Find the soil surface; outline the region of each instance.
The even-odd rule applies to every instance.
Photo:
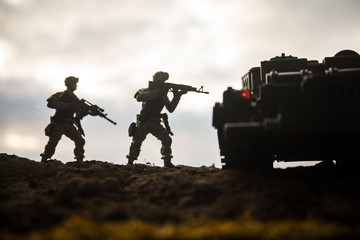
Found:
[[[37,230],[52,228],[74,216],[101,222],[138,220],[158,224],[169,223],[178,224],[199,219],[210,219],[220,221],[238,219],[246,215],[257,221],[264,221],[317,219],[321,221],[337,223],[348,226],[359,226],[360,206],[360,174],[354,169],[339,169],[330,162],[324,162],[312,167],[301,167],[286,169],[275,169],[265,172],[252,170],[223,170],[213,167],[198,167],[178,166],[174,168],[160,167],[138,164],[128,166],[99,161],[71,162],[65,164],[55,160],[43,163],[4,153],[0,155],[0,230],[15,233],[26,233]]]

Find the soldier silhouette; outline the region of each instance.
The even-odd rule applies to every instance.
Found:
[[[51,123],[45,128],[45,135],[49,137],[49,139],[44,151],[41,155],[41,162],[45,162],[52,157],[55,152],[55,149],[63,134],[72,140],[75,144],[74,154],[77,161],[82,162],[84,158],[84,150],[85,140],[82,136],[84,134],[80,124],[80,119],[88,114],[92,113],[89,111],[85,112],[80,108],[79,103],[80,101],[74,92],[77,88],[78,78],[70,76],[65,79],[66,90],[62,92],[58,92],[54,94],[47,99],[47,105],[49,108],[56,109],[55,115],[51,119]],[[78,124],[77,128],[73,125],[77,122]]]
[[[187,90],[179,90],[173,89],[173,99],[170,101],[167,95],[169,89],[163,86],[165,82],[169,77],[169,73],[160,71],[153,74],[153,81],[149,83],[149,87],[147,88],[140,89],[135,93],[134,97],[137,101],[142,102],[142,109],[137,116],[137,122],[130,125],[129,132],[129,136],[133,137],[127,157],[128,161],[128,165],[132,165],[133,163],[139,156],[142,143],[146,138],[147,134],[150,133],[160,140],[162,145],[161,150],[162,159],[164,160],[164,166],[169,167],[175,167],[171,162],[172,156],[171,144],[172,142],[170,135],[173,135],[168,124],[166,113],[160,113],[164,107],[171,113],[176,109],[182,95],[187,93]],[[161,120],[163,120],[165,127],[161,124]]]

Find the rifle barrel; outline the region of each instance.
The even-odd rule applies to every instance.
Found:
[[[200,93],[209,94],[209,92],[205,91],[203,91],[203,87],[202,85],[199,89],[198,88],[196,92]]]
[[[110,119],[105,116],[103,117],[110,122],[115,125],[117,125],[117,123]]]
[[[175,89],[182,89],[194,92],[208,94],[210,93],[206,91],[203,91],[203,86],[202,86],[198,89],[195,88],[195,87],[188,85],[178,84],[170,83],[166,83],[164,84],[170,88]]]

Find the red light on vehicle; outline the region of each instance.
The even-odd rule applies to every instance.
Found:
[[[241,98],[249,100],[251,96],[250,90],[243,90],[245,91],[241,91],[240,94]]]

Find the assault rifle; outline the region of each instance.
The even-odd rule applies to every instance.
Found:
[[[78,104],[79,104],[79,108],[80,110],[76,118],[76,122],[75,122],[81,134],[85,136],[85,135],[80,122],[81,119],[88,114],[92,115],[93,116],[99,116],[106,119],[108,121],[115,125],[117,124],[117,123],[107,117],[107,114],[104,113],[104,109],[101,108],[96,105],[95,105],[84,99],[81,99]]]
[[[95,105],[84,99],[81,99],[80,102],[80,108],[85,111],[90,113],[91,115],[95,116],[99,116],[106,119],[107,120],[113,124],[116,125],[117,123],[107,117],[107,114],[104,113],[104,109],[101,108],[96,105]]]
[[[209,92],[203,90],[203,86],[197,89],[198,88],[188,85],[178,84],[166,82],[159,85],[159,87],[163,87],[168,89],[171,93],[172,92],[175,90],[185,90],[189,92],[195,92],[200,93],[209,94]],[[152,81],[150,81],[149,84],[150,87],[154,86],[154,87],[158,85]]]

